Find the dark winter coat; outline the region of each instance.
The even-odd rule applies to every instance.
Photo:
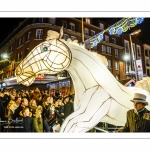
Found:
[[[23,109],[24,108],[20,105],[15,111],[13,115],[13,119],[15,119],[21,117],[20,114],[20,113]]]
[[[73,103],[69,102],[68,101],[65,105],[64,103],[64,118],[68,117],[72,112],[73,114],[74,109],[73,108]]]
[[[125,126],[119,129],[117,132],[150,132],[150,111],[145,108],[146,109],[142,109],[144,110],[138,113],[140,114],[136,114],[134,109],[128,111],[127,114],[127,120]]]
[[[65,116],[61,113],[64,113],[64,105],[60,105],[62,106],[55,107],[56,117],[59,124],[62,125],[64,117]]]
[[[3,104],[5,108],[7,107],[8,103],[9,103],[11,98],[10,97],[9,95],[5,94],[3,98]]]
[[[21,122],[16,125],[18,127],[14,128],[16,129],[16,132],[34,132],[34,128],[33,119],[32,117],[20,117],[19,120],[23,119],[23,122]]]

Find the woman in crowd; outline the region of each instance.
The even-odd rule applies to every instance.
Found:
[[[36,100],[32,99],[31,101],[30,99],[29,106],[30,111],[33,115],[35,113],[37,106]]]
[[[50,124],[49,123],[52,118],[55,118],[55,107],[53,105],[53,97],[51,97],[48,95],[46,95],[43,100],[43,112],[44,126],[45,132],[50,132],[52,128],[52,127],[54,125]]]
[[[43,109],[42,106],[38,105],[40,106],[37,106],[34,115],[33,113],[33,117],[34,131],[37,132],[43,132],[43,124],[42,113]]]
[[[37,107],[39,105],[42,105],[42,101],[41,100],[42,96],[40,90],[39,91],[38,87],[35,88],[33,93],[31,93],[30,97],[31,99],[35,99],[37,103]]]

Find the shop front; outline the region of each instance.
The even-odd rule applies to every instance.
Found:
[[[64,78],[66,79],[62,79],[58,81],[52,82],[48,84],[47,85],[48,89],[49,87],[49,93],[53,96],[55,96],[55,92],[58,91],[59,91],[61,97],[62,96],[63,97],[70,94],[70,93],[73,94],[74,94],[74,90],[71,89],[73,89],[72,85],[73,87],[72,83],[71,78]]]

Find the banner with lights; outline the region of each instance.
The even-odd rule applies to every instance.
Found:
[[[124,18],[122,19],[118,22],[114,24],[105,30],[97,34],[89,39],[88,40],[89,42],[87,42],[87,39],[86,41],[84,42],[89,44],[90,42],[90,46],[92,48],[96,46],[97,46],[98,43],[103,40],[104,36],[104,33],[107,32],[111,35],[120,35],[124,32],[125,32],[129,29],[136,26],[137,24],[141,24],[144,20],[145,19],[141,17],[137,17],[135,18]],[[86,48],[89,47],[89,45],[87,47],[87,44],[85,44]]]

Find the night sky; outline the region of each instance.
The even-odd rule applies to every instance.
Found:
[[[16,27],[26,18],[0,18],[0,44]],[[129,30],[129,31],[126,32],[129,33],[130,33],[139,29],[141,29],[141,34],[140,32],[137,36],[142,43],[145,44],[149,44],[150,46],[150,18],[145,18],[143,23],[139,25],[137,25]],[[106,21],[109,23],[109,22],[114,23],[120,20],[122,18],[100,18],[101,20]],[[94,19],[95,25],[97,21],[97,20],[95,17]]]
[[[5,40],[5,37],[6,39],[11,32],[12,34],[12,32],[16,27],[17,29],[17,27],[20,23],[21,22],[26,18],[0,18],[0,43]]]

